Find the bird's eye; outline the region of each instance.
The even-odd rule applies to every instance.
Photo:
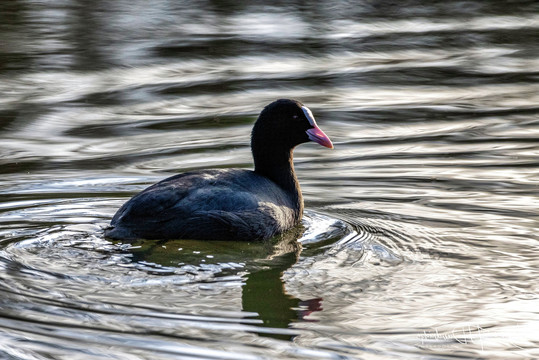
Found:
[[[293,115],[293,119],[298,119],[298,115]]]

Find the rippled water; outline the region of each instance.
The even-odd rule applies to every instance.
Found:
[[[199,359],[258,359],[517,358],[539,357],[538,235],[539,221],[539,42],[539,8],[534,1],[333,2],[264,6],[241,2],[169,2],[165,1],[49,2],[12,0],[0,6],[0,357],[12,359]],[[295,163],[307,206],[303,225],[267,243],[178,241],[114,243],[103,238],[102,231],[118,207],[132,195],[166,176],[192,169],[219,167],[251,167],[248,134],[263,105],[282,97],[297,98],[309,106],[336,148],[332,151],[310,144],[297,147]]]

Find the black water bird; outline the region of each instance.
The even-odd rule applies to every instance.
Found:
[[[239,240],[248,241],[266,239],[291,228],[300,222],[303,212],[303,200],[300,187],[293,167],[293,149],[299,144],[312,141],[329,148],[333,148],[331,140],[317,125],[311,111],[297,100],[280,99],[266,106],[260,114],[252,130],[251,147],[254,160],[254,171],[241,169],[211,169],[187,172],[170,177],[149,187],[133,197],[122,206],[113,217],[110,226],[105,231],[105,236],[114,239],[128,240],[133,239],[181,239],[218,240]]]

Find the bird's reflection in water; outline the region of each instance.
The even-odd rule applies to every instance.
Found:
[[[304,232],[304,227],[297,227],[278,237],[272,248],[272,252],[264,259],[254,261],[260,268],[252,269],[246,278],[242,294],[242,305],[244,311],[257,313],[259,318],[263,322],[259,325],[266,328],[270,331],[259,332],[260,335],[286,340],[290,340],[295,336],[281,333],[277,329],[287,329],[293,321],[302,320],[312,312],[321,310],[321,299],[312,299],[303,301],[286,293],[282,279],[283,272],[295,264],[301,251],[301,246],[298,240]]]
[[[235,263],[244,265],[235,272],[247,270],[242,288],[242,311],[249,313],[257,313],[256,318],[262,321],[257,325],[264,328],[258,335],[285,340],[291,340],[295,334],[279,329],[288,329],[293,322],[301,320],[313,312],[321,310],[321,298],[301,300],[288,294],[285,289],[282,279],[283,272],[295,264],[299,257],[301,250],[301,244],[297,241],[302,235],[304,231],[303,226],[298,226],[267,241],[258,242],[210,241],[188,240],[171,240],[161,241],[137,240],[124,247],[131,255],[133,263],[148,265],[154,265],[150,272],[166,275],[175,273],[178,265],[193,265],[228,264]],[[235,271],[227,267],[222,270],[228,275]]]

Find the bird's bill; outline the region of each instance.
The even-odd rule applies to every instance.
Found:
[[[309,140],[313,141],[325,147],[332,149],[334,148],[333,144],[329,138],[317,125],[313,115],[310,109],[305,106],[302,106],[302,109],[306,117],[310,124],[313,128],[307,130],[306,132],[308,136]]]
[[[309,140],[313,141],[323,146],[328,148],[333,149],[334,147],[331,141],[327,135],[317,126],[314,126],[316,127],[307,130],[306,132],[308,136]]]

